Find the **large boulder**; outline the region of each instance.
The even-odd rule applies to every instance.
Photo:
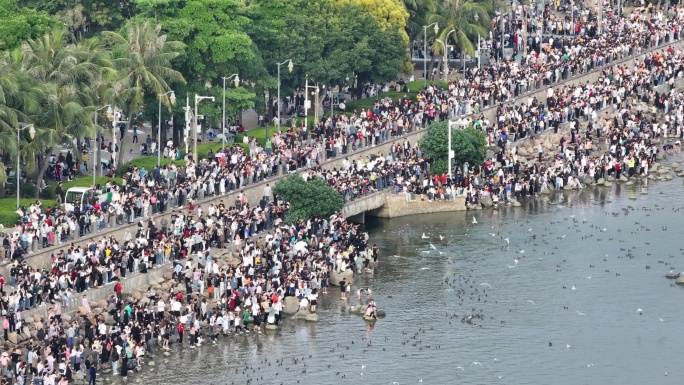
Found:
[[[283,305],[282,312],[286,314],[296,314],[299,309],[299,301],[297,297],[292,296],[288,296],[283,299]]]
[[[349,310],[350,313],[360,315],[364,313],[364,310],[366,308],[362,305],[352,305]]]
[[[628,180],[628,178],[623,174],[622,174],[619,179],[620,182],[627,182]]]
[[[309,313],[311,314],[306,315],[305,320],[307,322],[319,322],[319,317],[318,315],[314,313]]]
[[[138,300],[142,299],[143,295],[144,294],[140,291],[135,291],[132,296],[133,299],[137,301]]]
[[[8,341],[11,343],[16,345],[17,344],[20,342],[19,337],[19,336],[16,332],[12,332],[8,334]]]
[[[606,182],[604,178],[599,178],[596,184],[599,185],[604,185],[605,181]]]
[[[334,286],[339,286],[339,284],[342,280],[343,278],[347,283],[348,284],[353,283],[353,271],[348,269],[340,273],[335,271],[333,271],[330,275],[329,283]]]
[[[78,314],[83,316],[87,316],[90,312],[85,307],[81,306],[80,308],[79,306]]]
[[[485,207],[489,207],[493,206],[493,201],[491,197],[492,196],[485,196],[480,199],[480,203]]]
[[[681,277],[677,278],[676,283],[680,285],[684,285],[684,276],[679,276]]]
[[[550,194],[550,190],[549,189],[546,185],[540,192],[540,194],[545,195],[546,195]]]
[[[292,316],[292,319],[306,319],[309,314],[312,314],[308,311],[304,309],[302,309],[298,311]]]

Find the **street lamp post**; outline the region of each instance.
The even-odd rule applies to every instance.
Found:
[[[95,117],[96,138],[95,143],[97,147],[93,153],[93,186],[95,186],[98,167],[97,166],[98,162],[100,162],[99,158],[101,158],[101,145],[99,142],[100,137],[98,119],[98,115],[97,111],[107,108],[107,118],[111,121],[113,118],[113,111],[111,105],[105,105],[100,108],[96,110]],[[113,136],[117,135],[113,129]]]
[[[477,61],[478,69],[482,68],[481,67],[481,61],[480,42],[480,35],[478,32],[477,51]],[[476,23],[480,22],[479,21],[479,14],[475,13],[474,18]]]
[[[438,42],[442,44],[444,49],[444,82],[448,82],[448,54],[447,52],[448,48],[448,44],[447,46],[449,35],[454,32],[455,32],[455,30],[451,30],[451,31],[447,33],[444,39],[444,41],[437,39],[435,40]],[[464,71],[464,78],[465,76],[465,64],[464,60],[465,56],[466,55],[462,54],[462,58]]]
[[[162,98],[165,96],[170,94],[169,99],[171,105],[175,105],[176,99],[175,94],[176,93],[172,90],[162,94],[158,94],[159,100],[158,120],[157,145],[157,149],[158,157],[157,166],[160,167],[161,165],[161,133],[162,125],[161,116]]]
[[[449,178],[452,178],[452,160],[454,157],[454,152],[452,149],[452,127],[457,125],[457,123],[450,120],[448,122],[448,174]]]
[[[437,22],[436,22],[426,26],[423,26],[424,32],[424,50],[423,67],[424,87],[426,87],[427,83],[427,28],[428,28],[434,25],[434,31],[436,36],[439,30],[439,27]]]
[[[306,75],[305,80],[305,93],[304,91],[305,99],[304,109],[305,121],[305,125],[308,131],[308,111],[311,107],[311,102],[308,97],[308,89],[313,89],[316,91],[311,93],[314,97],[314,110],[315,110],[314,114],[315,124],[317,123],[317,115],[318,111],[316,107],[318,99],[318,86],[309,86],[308,81],[308,75]]]
[[[20,152],[20,132],[25,129],[29,128],[29,134],[32,140],[35,136],[36,132],[35,128],[33,124],[29,124],[22,127],[17,127],[17,167],[15,171],[16,177],[16,183],[17,195],[16,199],[17,209],[19,209],[20,205],[20,157],[21,159]]]
[[[194,132],[193,155],[193,159],[196,164],[198,162],[197,145],[197,135],[198,121],[197,123],[198,115],[198,103],[202,100],[209,99],[213,102],[216,99],[212,96],[200,96],[195,93],[195,97],[194,118],[193,116],[194,122],[194,126],[193,124]]]
[[[288,63],[287,67],[290,73],[293,71],[293,65],[292,58],[281,63],[277,63],[278,78],[277,111],[277,128],[280,132],[281,117],[280,116],[281,110],[280,91],[281,87],[280,74],[280,69],[281,65]],[[266,139],[269,139],[269,127],[267,124],[266,133]]]
[[[221,125],[222,129],[222,149],[225,150],[225,143],[226,145],[225,137],[226,133],[225,131],[226,113],[226,109],[225,105],[226,105],[225,99],[226,87],[226,81],[234,78],[234,83],[235,87],[239,86],[240,79],[238,74],[234,74],[228,77],[222,77],[223,81],[223,100],[222,123]]]

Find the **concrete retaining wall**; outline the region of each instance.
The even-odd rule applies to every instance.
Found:
[[[392,194],[384,193],[384,205],[379,209],[366,213],[369,215],[384,218],[394,218],[411,215],[436,213],[443,212],[466,211],[465,197],[461,196],[456,197],[454,201],[435,201],[429,202],[426,196],[424,200],[418,199],[408,202],[404,194]]]

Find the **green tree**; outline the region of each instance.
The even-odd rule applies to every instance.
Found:
[[[336,3],[344,5],[349,4],[353,4],[358,6],[366,13],[370,14],[380,24],[383,29],[391,29],[396,28],[401,31],[401,35],[405,42],[408,43],[408,36],[405,31],[409,14],[402,0],[332,0]]]
[[[440,28],[437,38],[444,41],[444,37],[448,35],[447,45],[454,44],[458,50],[470,56],[474,56],[477,36],[485,37],[489,28],[491,28],[491,19],[489,15],[493,10],[493,0],[442,0],[435,9],[434,11],[429,13],[426,18],[426,24],[437,22]],[[442,52],[443,48],[440,44],[435,42],[433,48],[438,52]]]
[[[35,139],[26,143],[21,150],[21,154],[26,156],[29,170],[33,170],[33,181],[39,185],[49,164],[49,156],[57,146],[73,149],[77,154],[78,144],[86,137],[94,137],[95,131],[93,122],[95,109],[92,105],[94,101],[92,97],[91,88],[97,81],[101,74],[102,65],[106,65],[106,59],[75,43],[72,36],[62,28],[57,28],[35,40],[29,40],[21,47],[16,49],[11,57],[31,77],[40,108],[31,110],[29,116],[35,125],[37,133]],[[39,192],[36,188],[36,198]]]
[[[326,1],[304,2],[298,7],[298,11],[287,16],[286,23],[285,38],[277,49],[277,62],[292,58],[295,65],[293,74],[281,71],[281,79],[285,88],[288,83],[295,88],[303,86],[306,74],[313,81],[323,84],[336,86],[346,82],[346,78],[357,76],[359,86],[371,81],[381,83],[397,79],[398,74],[402,71],[406,53],[406,44],[402,36],[403,31],[396,27],[382,27],[370,14],[354,4],[336,5]],[[287,94],[289,90],[285,89],[281,94]],[[277,72],[274,65],[272,73]]]
[[[290,204],[290,208],[286,216],[286,222],[291,223],[300,219],[305,220],[316,217],[320,218],[329,216],[335,212],[341,210],[344,204],[338,192],[333,188],[323,179],[315,179],[309,182],[305,181],[300,174],[293,174],[276,183],[273,190],[275,194],[279,195]]]
[[[27,8],[19,7],[16,0],[0,0],[0,49],[11,49],[17,46],[23,41],[30,38],[37,38],[48,31],[57,24],[56,20],[52,19],[48,14]]]
[[[163,94],[170,90],[169,83],[174,82],[184,84],[186,80],[181,73],[174,69],[171,63],[173,59],[179,56],[185,45],[181,42],[167,40],[167,35],[161,33],[161,25],[154,26],[148,22],[140,24],[129,24],[126,28],[124,34],[108,31],[103,32],[104,37],[112,46],[116,67],[119,71],[121,87],[120,97],[124,101],[129,125],[133,124],[133,117],[143,110],[145,95],[150,94],[154,95]],[[122,164],[122,154],[123,146],[120,146],[117,158],[118,165]],[[163,102],[167,107],[170,103],[168,97],[164,97]]]
[[[467,162],[471,165],[483,163],[487,149],[486,132],[472,127],[463,129],[452,128],[452,150],[454,150],[454,158],[457,163],[462,163]],[[427,132],[420,141],[421,149],[433,160],[431,171],[436,174],[448,172],[448,123],[445,121],[430,125]]]

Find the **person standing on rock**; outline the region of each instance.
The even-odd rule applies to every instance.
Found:
[[[95,365],[90,365],[89,369],[89,378],[88,385],[96,385],[96,381],[97,369],[96,371]]]
[[[345,279],[343,278],[339,283],[340,290],[341,294],[341,299],[346,299],[347,291],[347,283]]]

